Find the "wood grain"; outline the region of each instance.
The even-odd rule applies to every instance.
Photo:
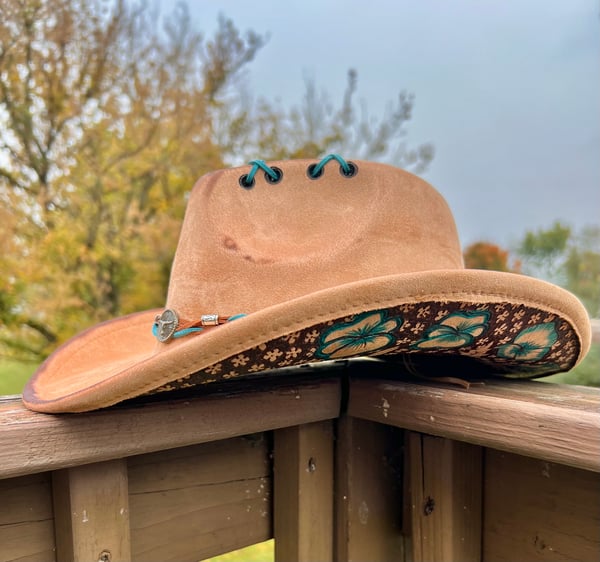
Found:
[[[0,400],[0,478],[4,478],[119,458],[144,453],[211,441],[338,417],[340,401],[340,383],[338,379],[328,378],[319,381],[270,384],[266,389],[218,393],[172,402],[168,401],[114,408],[87,414],[56,415],[38,414],[25,409],[19,399]]]
[[[404,538],[402,534],[403,496],[403,431],[393,427],[343,416],[338,422],[336,444],[336,542],[335,560],[339,562],[389,562],[404,559]]]
[[[334,460],[332,422],[320,422],[277,430],[274,434],[274,520],[275,560],[279,562],[329,562],[333,560],[333,468]]]
[[[7,562],[37,562],[42,561],[55,562],[55,546],[51,483],[49,474],[38,474],[0,481],[0,560]]]
[[[120,459],[65,469],[53,473],[53,497],[55,520],[57,559],[61,562],[131,562],[127,472],[126,462]]]
[[[516,560],[538,560],[546,562],[597,562],[600,558],[600,474],[549,462],[494,450],[485,450],[485,489],[483,550],[485,562],[512,562]]]
[[[441,384],[380,381],[357,379],[351,381],[348,414],[352,416],[425,433],[521,454],[549,461],[600,472],[600,389],[523,381],[486,382],[485,386],[463,389]]]
[[[133,559],[148,562],[174,562],[197,561],[272,538],[271,448],[269,435],[258,434],[129,458],[129,478],[132,549]]]
[[[408,470],[412,536],[412,561],[417,562],[479,562],[481,557],[482,505],[482,449],[476,446],[447,439],[409,432],[408,437]]]

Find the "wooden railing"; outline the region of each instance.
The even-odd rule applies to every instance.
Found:
[[[431,382],[399,380],[393,369],[366,362],[326,369],[301,369],[294,374],[207,389],[193,397],[129,404],[89,414],[53,416],[32,413],[24,409],[18,397],[0,399],[0,561],[197,561],[274,537],[276,561],[439,561],[600,560],[600,390],[532,382],[490,382],[467,390]]]

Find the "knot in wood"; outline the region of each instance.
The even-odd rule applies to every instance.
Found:
[[[428,496],[425,501],[423,511],[425,516],[429,516],[434,511],[435,507],[435,500],[432,498]]]

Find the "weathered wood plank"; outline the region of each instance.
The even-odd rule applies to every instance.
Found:
[[[128,460],[129,470],[130,510],[132,549],[132,559],[147,562],[177,562],[196,561],[269,539],[272,535],[271,512],[271,448],[268,435],[258,434],[178,449],[132,457]]]
[[[114,460],[65,469],[53,473],[53,489],[57,558],[62,562],[87,562],[91,561],[112,562],[129,562],[131,558],[127,474],[127,468],[125,460]]]
[[[335,560],[339,562],[389,562],[404,559],[404,538],[402,534],[403,450],[404,432],[394,427],[342,416],[337,425],[336,448],[336,480],[335,523],[336,527]]]
[[[492,450],[485,450],[485,488],[483,550],[485,562],[512,562],[516,560],[541,560],[549,562],[597,562],[600,558],[600,474],[523,456]]]
[[[333,560],[333,463],[333,430],[331,422],[321,422],[277,430],[274,434],[274,518],[275,560],[279,562],[328,562]]]
[[[242,392],[221,392],[173,402],[157,402],[144,405],[130,405],[91,413],[56,416],[31,412],[24,408],[19,400],[0,400],[0,478],[9,477],[125,457],[138,454],[211,441],[338,417],[340,401],[340,383],[338,379],[326,378],[313,381],[259,384]]]
[[[51,484],[49,474],[38,474],[0,481],[0,560],[7,562],[38,562],[42,561],[55,562],[55,547]]]
[[[600,468],[600,389],[523,381],[488,382],[483,386],[472,386],[469,390],[436,383],[420,383],[381,381],[357,379],[351,380],[348,415],[434,435],[445,437],[599,472]]]
[[[482,449],[476,446],[447,439],[409,432],[408,437],[409,488],[411,511],[411,527],[412,561],[417,562],[479,562],[481,557],[482,505]]]

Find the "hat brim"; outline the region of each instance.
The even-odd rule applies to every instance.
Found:
[[[158,343],[151,330],[157,310],[136,313],[100,324],[81,333],[56,350],[38,369],[24,389],[23,401],[30,409],[49,413],[80,412],[102,408],[145,394],[174,390],[262,373],[268,370],[319,361],[371,356],[412,358],[421,356],[468,357],[481,367],[479,376],[494,375],[529,378],[570,370],[588,351],[591,339],[589,319],[583,305],[571,293],[549,283],[517,274],[475,270],[440,270],[387,276],[347,284],[324,290],[264,309],[229,323],[163,344]]]

